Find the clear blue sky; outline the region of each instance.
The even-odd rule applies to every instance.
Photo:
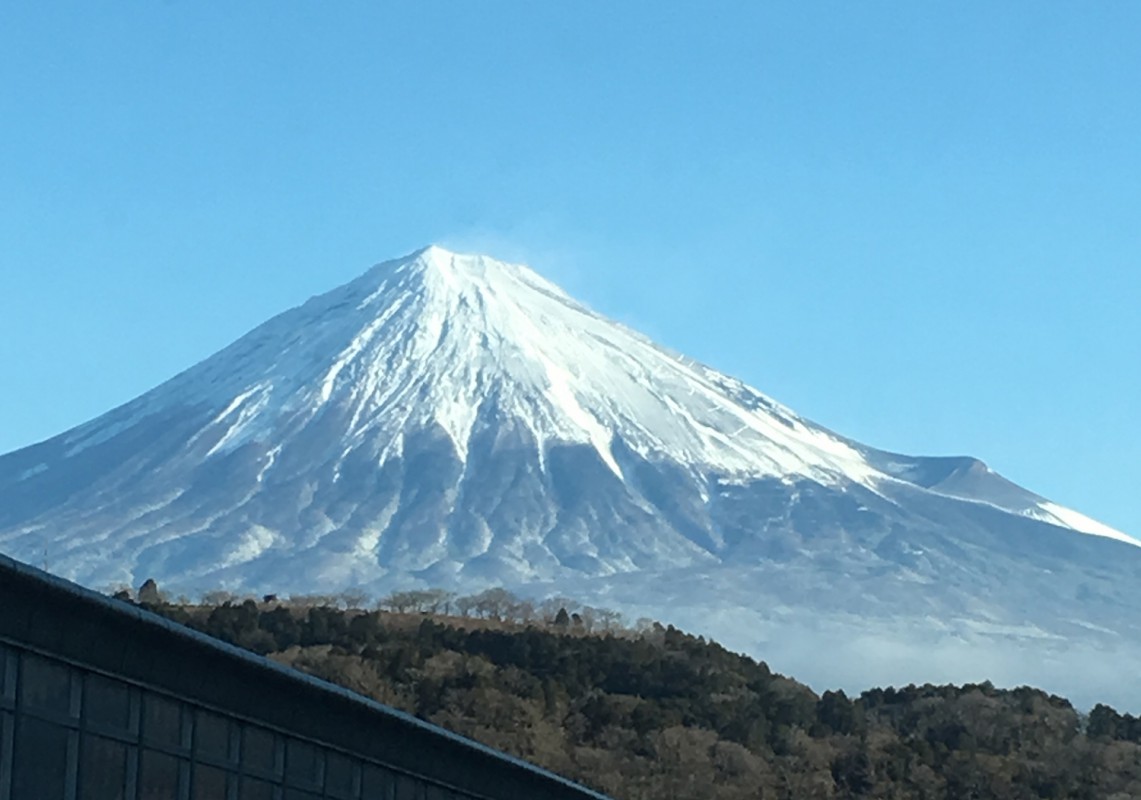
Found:
[[[1141,276],[1141,4],[1134,2],[456,2],[45,2],[8,6],[0,40],[0,452],[32,443],[102,413],[212,353],[262,320],[393,256],[432,242],[527,261],[596,308],[744,380],[823,424],[874,445],[912,453],[977,455],[1021,484],[1141,536]]]

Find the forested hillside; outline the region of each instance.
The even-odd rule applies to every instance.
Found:
[[[382,610],[352,610],[330,598],[277,602],[212,598],[216,604],[165,603],[151,587],[139,597],[145,606],[206,633],[346,687],[553,770],[623,800],[875,798],[1078,798],[1122,800],[1141,797],[1141,721],[1100,705],[1086,718],[1061,698],[1028,688],[1001,691],[988,684],[872,689],[853,699],[838,691],[816,695],[804,685],[771,672],[766,664],[730,652],[713,642],[643,621],[635,631],[619,627],[615,616],[589,609],[522,604],[501,591],[459,600],[440,593],[411,593],[390,597]]]

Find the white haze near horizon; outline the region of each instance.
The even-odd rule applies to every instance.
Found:
[[[1067,698],[1079,712],[1087,712],[1098,703],[1109,704],[1120,712],[1141,713],[1141,687],[1122,677],[1141,657],[1141,648],[1125,642],[1101,648],[1082,643],[1076,645],[1030,639],[1021,642],[980,634],[946,637],[916,624],[820,618],[811,621],[775,620],[770,616],[747,608],[705,609],[655,614],[649,607],[629,611],[673,625],[693,635],[704,635],[731,650],[766,662],[773,671],[808,685],[817,693],[840,688],[853,697],[868,689],[913,684],[980,684],[988,681],[1000,690],[1029,686]],[[1075,687],[1074,674],[1083,675],[1083,685]]]

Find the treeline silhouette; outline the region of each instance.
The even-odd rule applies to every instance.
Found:
[[[550,769],[623,800],[881,798],[928,800],[955,798],[1118,800],[1141,797],[1141,720],[1100,704],[1086,717],[1064,699],[1029,687],[1003,691],[986,684],[872,689],[856,697],[830,691],[820,694],[716,643],[646,620],[627,628],[613,612],[578,607],[565,598],[536,605],[500,589],[465,598],[442,592],[399,593],[366,610],[359,596],[253,600],[216,595],[207,602],[168,602],[152,584],[138,598],[141,604],[187,626],[343,686]]]

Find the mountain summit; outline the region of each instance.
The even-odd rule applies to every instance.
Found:
[[[535,593],[558,592],[711,630],[747,650],[787,624],[812,642],[841,628],[903,641],[1039,638],[1047,643],[1112,640],[1133,627],[1135,602],[1118,588],[1139,576],[1141,542],[1003,480],[975,458],[915,458],[880,451],[821,428],[740,382],[664,348],[590,310],[524,266],[432,247],[374,267],[359,278],[266,322],[225,349],[137,399],[58,437],[0,458],[0,551],[99,588],[151,578],[170,589],[329,593],[356,586],[379,592],[415,584],[464,590],[500,584]]]

